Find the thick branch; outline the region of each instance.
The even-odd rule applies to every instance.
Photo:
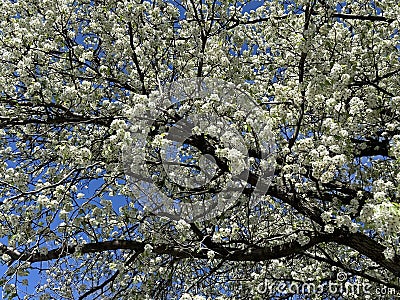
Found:
[[[337,230],[332,234],[323,233],[313,234],[309,236],[310,240],[307,244],[303,245],[296,241],[287,242],[279,245],[260,247],[249,247],[245,249],[238,248],[224,247],[220,245],[214,244],[216,252],[215,258],[231,261],[251,261],[256,262],[282,258],[301,253],[318,244],[332,242],[349,247],[366,256],[400,278],[400,259],[397,254],[392,260],[386,259],[383,253],[385,247],[362,233],[349,233],[343,230]],[[17,251],[10,249],[3,245],[1,247],[2,252],[10,255],[13,261],[18,260],[23,261],[34,262],[49,261],[73,254],[78,251],[83,254],[123,249],[133,250],[139,253],[144,249],[146,242],[133,241],[129,240],[113,240],[104,242],[90,243],[78,246],[74,245],[70,245],[51,250],[47,254],[33,253],[25,253],[21,254]],[[207,249],[198,250],[191,247],[184,247],[163,243],[157,244],[152,244],[153,249],[153,253],[160,255],[170,255],[176,258],[188,258],[207,259]]]
[[[383,16],[375,16],[371,15],[367,16],[363,15],[345,14],[339,13],[334,13],[333,12],[332,17],[336,17],[344,19],[360,20],[371,21],[379,21],[391,23],[396,20],[394,19],[390,19]]]
[[[285,243],[269,247],[252,247],[245,249],[217,246],[225,251],[218,251],[215,257],[233,261],[262,261],[272,259],[276,259],[303,252],[304,251],[319,243],[332,241],[336,238],[334,234],[327,234],[322,233],[310,236],[310,241],[307,245],[302,245],[295,241]],[[35,262],[48,261],[71,255],[77,252],[83,254],[125,249],[126,250],[133,250],[137,252],[142,252],[147,242],[143,242],[128,240],[113,240],[108,241],[84,244],[79,246],[75,245],[70,245],[51,250],[47,254],[35,253],[34,254],[28,253],[18,254],[14,252],[12,259],[31,262]],[[207,259],[207,249],[198,251],[192,247],[179,247],[174,245],[163,243],[152,244],[152,252],[161,255],[170,255],[179,258],[190,258]]]
[[[6,254],[12,258],[10,259],[14,261],[17,260],[22,256],[20,252],[12,248],[0,243],[0,253],[5,254]]]
[[[375,22],[377,21],[391,23],[395,21],[395,19],[387,18],[383,16],[361,15],[349,14],[337,13],[333,13],[332,15],[331,13],[331,18],[338,18],[351,20],[355,20],[370,21]],[[291,15],[285,15],[281,16],[273,16],[261,18],[246,20],[241,20],[233,19],[229,20],[234,24],[226,27],[227,30],[229,30],[241,25],[256,24],[264,22],[270,22],[274,20],[282,20],[286,19]],[[311,12],[314,14],[317,12],[313,11]]]
[[[397,254],[392,260],[386,259],[383,253],[385,247],[373,240],[367,236],[361,233],[348,233],[350,234],[343,235],[338,238],[338,241],[340,244],[348,246],[371,259],[373,261],[390,271],[398,277],[400,277],[400,258]]]

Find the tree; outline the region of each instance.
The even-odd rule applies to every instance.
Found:
[[[293,296],[354,298],[352,292],[362,298],[386,294],[388,298],[400,289],[399,207],[400,117],[399,6],[396,0],[338,2],[329,0],[244,2],[208,1],[116,1],[116,0],[1,1],[0,58],[0,157],[0,207],[1,259],[7,269],[1,280],[5,298],[44,299],[217,299],[242,299],[289,298]],[[169,107],[168,118],[155,119],[147,129],[132,121],[132,115],[156,111],[161,90],[171,83],[188,78],[216,79],[231,83],[255,101],[259,113],[238,118],[244,106],[223,110],[220,118],[235,116],[241,133],[250,133],[262,123],[274,135],[274,175],[268,190],[253,203],[249,200],[261,177],[256,171],[262,161],[257,147],[249,146],[247,154],[252,160],[240,195],[220,213],[208,218],[187,220],[160,215],[142,205],[140,191],[134,189],[127,170],[126,141],[133,143],[132,130],[147,130],[146,166],[159,190],[189,202],[218,194],[219,185],[199,185],[194,198],[194,190],[175,189],[152,157],[158,156],[180,106],[176,103]],[[202,127],[198,134],[188,135],[176,164],[190,167],[189,178],[202,156],[218,175],[210,178],[215,181],[243,166],[240,153],[218,148],[221,140],[205,133]],[[210,94],[207,99],[215,97],[211,110],[230,107],[218,95]]]

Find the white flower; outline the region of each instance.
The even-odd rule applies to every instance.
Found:
[[[350,216],[346,215],[341,215],[343,216],[337,216],[336,220],[336,224],[340,227],[341,226],[350,227],[352,223]]]
[[[5,262],[7,262],[11,260],[11,256],[10,256],[7,254],[2,254],[2,255],[1,259]]]
[[[357,224],[353,222],[352,222],[350,226],[349,227],[349,231],[352,233],[356,233],[358,230],[358,226],[359,228],[358,224]]]
[[[153,246],[149,244],[146,244],[144,248],[144,251],[148,253],[151,253],[153,249]]]
[[[320,179],[322,183],[327,183],[333,179],[334,175],[334,173],[327,171],[328,172],[324,172],[321,176]]]
[[[220,132],[219,128],[214,125],[210,125],[206,130],[206,132],[205,133],[215,137],[215,136],[219,136],[219,132]]]
[[[328,211],[326,211],[322,213],[321,216],[322,220],[326,223],[328,223],[331,219],[331,213]]]
[[[189,230],[190,228],[190,224],[188,224],[185,220],[181,219],[177,222],[177,225],[175,226],[178,231],[184,232]]]
[[[383,253],[385,257],[385,259],[390,260],[392,260],[395,256],[395,252],[393,248],[388,248],[390,247],[386,248],[383,252]]]
[[[301,244],[299,245],[303,246],[309,243],[310,242],[310,238],[307,236],[303,234],[305,233],[301,232],[297,235],[297,241]]]
[[[386,196],[386,193],[383,191],[378,191],[380,192],[375,192],[374,194],[374,198],[375,200],[380,202],[381,201],[385,200]]]
[[[208,259],[213,259],[214,258],[216,253],[214,252],[216,251],[210,250],[208,252],[207,250],[207,255]]]
[[[44,195],[39,195],[37,201],[40,204],[44,206],[48,204],[49,200],[49,198]]]
[[[114,120],[113,120],[110,126],[111,128],[116,130],[119,129],[126,129],[127,127],[127,125],[124,120],[118,119]]]
[[[350,109],[349,113],[352,115],[354,115],[363,111],[364,109],[364,101],[357,97],[352,97],[354,98],[351,98],[349,103],[350,107]]]
[[[324,226],[324,231],[329,233],[333,233],[335,228],[331,225],[329,224],[328,224]]]
[[[331,71],[331,75],[335,77],[340,76],[342,73],[343,69],[341,65],[337,63],[335,63],[332,68]]]
[[[186,293],[184,293],[184,295],[183,293],[179,299],[180,300],[194,300],[190,294]]]
[[[82,199],[85,195],[84,193],[78,193],[77,196],[78,199]]]
[[[240,174],[246,168],[245,155],[243,154],[238,150],[233,148],[233,149],[229,148],[226,148],[222,149],[217,149],[216,153],[218,156],[227,158],[229,162],[230,169],[233,174]]]

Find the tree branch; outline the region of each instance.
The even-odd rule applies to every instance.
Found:
[[[284,243],[280,245],[261,247],[252,247],[245,249],[218,246],[226,251],[218,251],[215,257],[233,261],[260,261],[285,257],[289,255],[299,253],[306,250],[319,243],[332,241],[336,238],[334,234],[319,233],[310,236],[310,241],[307,245],[302,245],[295,241]],[[47,254],[35,253],[25,253],[21,254],[17,252],[13,252],[12,260],[27,261],[31,263],[37,262],[48,261],[61,258],[78,252],[83,254],[125,249],[128,250],[133,250],[138,253],[142,252],[147,242],[143,242],[128,240],[113,240],[109,241],[91,243],[80,245],[67,245],[51,250]],[[152,252],[156,254],[163,255],[167,254],[179,258],[189,258],[208,259],[207,254],[208,250],[204,249],[200,251],[191,248],[181,247],[165,243],[160,243],[156,244],[152,244]]]
[[[362,15],[346,14],[338,13],[334,13],[333,12],[332,17],[335,17],[344,19],[361,20],[370,21],[374,22],[375,21],[379,21],[384,22],[391,23],[396,20],[394,19],[390,19],[383,16],[375,16],[371,15],[367,16]]]
[[[399,255],[395,255],[392,260],[386,259],[383,252],[386,248],[377,242],[373,240],[367,236],[363,234],[358,232],[359,233],[349,233],[338,237],[337,241],[343,245],[348,246],[371,259],[373,261],[390,271],[398,277],[400,277],[400,259]]]
[[[79,300],[82,300],[99,290],[104,290],[102,289],[110,283],[113,283],[120,273],[120,272],[118,269],[115,273],[101,284],[93,287],[87,291],[79,297]],[[137,251],[125,262],[125,266],[129,265],[131,263],[143,252],[144,248],[140,249],[142,250]],[[139,272],[137,271],[134,273],[136,274]]]
[[[383,252],[386,248],[362,233],[350,233],[344,230],[335,230],[335,233],[308,233],[309,241],[306,245],[295,241],[288,242],[278,245],[261,247],[251,246],[245,249],[226,247],[214,243],[216,253],[215,258],[222,259],[229,261],[249,261],[256,262],[282,258],[301,253],[318,244],[332,242],[349,247],[364,255],[399,277],[400,277],[400,259],[397,254],[392,260],[386,259]],[[147,242],[143,242],[128,240],[113,240],[101,242],[84,244],[79,246],[75,245],[67,245],[51,250],[47,254],[35,253],[24,253],[22,254],[3,245],[0,246],[0,250],[11,256],[12,260],[27,261],[31,263],[36,262],[48,261],[61,258],[78,252],[83,254],[125,249],[133,250],[138,253],[142,252]],[[207,253],[207,249],[198,250],[191,247],[185,247],[173,245],[165,243],[151,244],[153,248],[152,252],[159,255],[170,255],[176,258],[187,258],[208,259]]]

